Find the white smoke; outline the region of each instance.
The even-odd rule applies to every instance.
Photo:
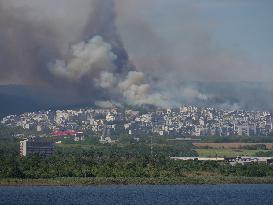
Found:
[[[112,46],[104,41],[101,36],[95,36],[87,42],[81,42],[72,46],[69,50],[67,56],[69,57],[65,60],[57,60],[52,64],[50,66],[50,71],[56,76],[64,78],[73,81],[81,81],[87,79],[91,81],[96,86],[100,88],[105,89],[113,94],[121,95],[123,99],[119,99],[123,102],[136,105],[145,104],[163,105],[163,99],[160,94],[155,94],[149,84],[145,83],[145,78],[144,73],[135,71],[130,71],[124,78],[124,74],[113,73],[115,67],[114,62],[117,57],[112,51]]]
[[[112,87],[116,85],[117,80],[113,73],[107,72],[102,72],[99,79],[96,79],[96,86],[103,88],[114,88]]]
[[[131,87],[140,83],[144,81],[144,74],[141,72],[140,72],[133,71],[129,72],[127,77],[123,82],[119,83],[119,87],[123,90],[127,90],[131,88]]]
[[[85,42],[81,42],[71,47],[68,52],[72,57],[67,60],[58,60],[52,65],[50,69],[53,74],[60,77],[64,77],[70,80],[79,80],[88,75],[92,75],[93,76],[101,73],[101,71],[112,71],[114,67],[113,61],[118,57],[110,50],[112,49],[111,45],[103,41],[102,37],[98,36],[95,36],[86,43]]]
[[[124,81],[120,82],[118,86],[122,93],[127,103],[138,105],[136,104],[151,104],[159,106],[163,106],[165,103],[163,97],[158,93],[154,93],[151,88],[150,84],[145,83],[145,80],[144,73],[135,71],[129,71],[128,75]]]
[[[162,80],[152,87],[147,81],[145,74],[143,72],[135,71],[130,71],[127,73],[116,73],[114,61],[115,61],[117,57],[112,50],[112,46],[108,43],[100,36],[95,36],[87,42],[81,42],[72,46],[67,53],[67,59],[63,60],[58,60],[50,66],[50,71],[56,76],[64,78],[72,81],[79,82],[83,80],[89,80],[95,87],[103,89],[111,93],[112,99],[106,103],[99,103],[108,106],[112,103],[111,101],[117,101],[116,96],[121,96],[118,100],[122,103],[125,102],[132,105],[151,104],[159,106],[170,106],[175,104],[179,105],[177,96],[189,100],[200,100],[204,101],[208,99],[208,97],[192,87],[183,87],[171,88],[168,90],[168,84],[170,79],[166,82],[166,86]],[[169,91],[161,93],[155,92],[156,89],[161,91]],[[171,90],[180,90],[170,95]],[[165,99],[163,96],[164,93]]]

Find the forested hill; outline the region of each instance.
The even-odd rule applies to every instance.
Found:
[[[40,109],[42,106],[26,91],[28,90],[23,87],[17,86],[0,86],[0,117],[2,117],[11,114],[16,114],[21,113],[27,111],[34,111]]]
[[[5,86],[0,86],[0,118],[8,115],[15,114],[20,114],[26,112],[32,112],[41,110],[56,109],[68,109],[79,108],[85,106],[90,106],[90,104],[83,103],[79,102],[74,103],[69,101],[66,102],[65,100],[67,97],[67,93],[60,97],[59,93],[54,93],[55,90],[38,87],[40,88],[29,87],[31,86],[11,85]],[[63,101],[60,100],[61,97]]]

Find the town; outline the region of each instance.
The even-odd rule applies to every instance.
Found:
[[[136,137],[146,135],[151,133],[172,138],[210,136],[266,136],[272,134],[273,130],[272,119],[273,113],[269,112],[259,111],[228,110],[212,108],[206,108],[191,106],[183,106],[179,108],[145,110],[118,108],[90,108],[74,110],[61,110],[51,111],[53,110],[35,112],[18,115],[10,115],[3,118],[1,122],[3,125],[11,127],[21,127],[26,130],[34,130],[42,135],[53,136],[75,136],[74,141],[83,141],[86,133],[91,133],[99,137],[102,143],[110,142],[118,137],[122,133]]]
[[[49,110],[6,116],[1,120],[2,132],[2,138],[0,150],[0,159],[4,162],[0,170],[0,176],[5,178],[12,177],[26,178],[75,177],[127,177],[174,176],[178,177],[193,176],[200,176],[204,177],[213,175],[234,177],[238,176],[259,177],[272,176],[273,155],[272,148],[272,113],[268,112],[229,110],[189,106],[183,106],[179,108],[163,109],[148,106],[136,108],[86,108],[70,110]],[[240,141],[244,138],[248,141]],[[218,140],[223,140],[219,144]]]

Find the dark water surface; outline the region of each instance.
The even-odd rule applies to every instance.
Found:
[[[257,204],[265,205],[269,204],[273,204],[273,185],[201,185],[175,186],[169,185],[171,186],[93,186],[59,187],[54,186],[50,187],[8,187],[6,186],[0,187],[0,204],[20,204],[31,204],[35,205],[44,204],[55,204],[59,205],[64,204],[100,204],[104,205],[125,204],[155,204],[159,205],[178,204],[233,204],[231,205],[238,204],[242,205]]]

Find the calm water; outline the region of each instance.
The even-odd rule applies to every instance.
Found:
[[[33,204],[37,205],[42,204],[98,204],[106,205],[121,204],[155,204],[159,205],[178,204],[233,204],[231,205],[238,204],[242,205],[257,204],[265,205],[268,204],[273,204],[273,185],[203,185],[197,186],[193,185],[191,186],[99,186],[77,187],[0,187],[0,204]]]

